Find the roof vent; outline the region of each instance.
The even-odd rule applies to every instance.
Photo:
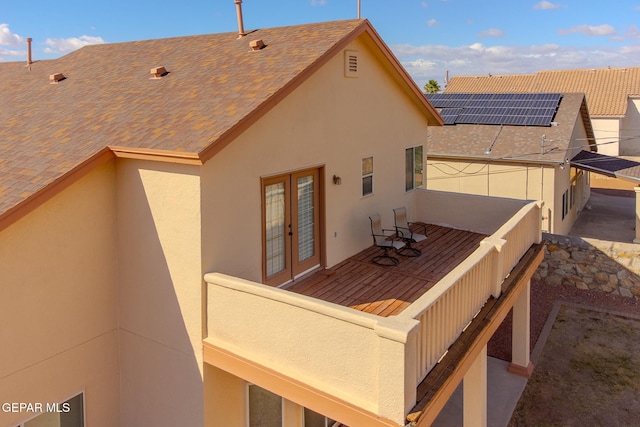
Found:
[[[252,51],[257,51],[262,49],[266,46],[262,39],[258,39],[250,42],[250,46]]]
[[[61,81],[67,78],[62,74],[64,73],[54,73],[56,74],[52,74],[49,76],[50,82],[50,84],[56,84]]]
[[[160,67],[151,68],[150,73],[153,76],[149,78],[151,79],[159,79],[169,73],[164,66],[160,66]]]

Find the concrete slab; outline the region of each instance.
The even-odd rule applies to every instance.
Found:
[[[595,239],[613,242],[632,243],[635,238],[635,223],[636,219],[635,204],[635,192],[631,190],[618,190],[592,189],[590,199],[570,231],[569,235],[577,236],[587,239]]]

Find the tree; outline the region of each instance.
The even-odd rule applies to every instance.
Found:
[[[440,88],[439,83],[435,80],[431,79],[426,85],[425,83],[424,89],[425,93],[439,93],[441,89]]]

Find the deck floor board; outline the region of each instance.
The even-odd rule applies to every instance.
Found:
[[[370,260],[381,253],[380,249],[372,246],[330,268],[313,272],[285,286],[287,290],[369,313],[386,317],[398,314],[417,299],[479,247],[480,242],[486,235],[468,231],[427,224],[427,239],[412,246],[421,250],[419,257],[409,257],[393,254],[399,261],[399,265],[390,267],[376,265]]]

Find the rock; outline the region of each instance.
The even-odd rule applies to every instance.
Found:
[[[630,289],[624,288],[619,288],[620,295],[624,297],[633,298],[633,295]]]
[[[566,260],[570,258],[570,255],[566,250],[562,249],[557,249],[557,250],[550,252],[550,256],[552,259],[561,260]]]
[[[614,288],[618,286],[618,282],[619,282],[617,275],[613,274],[610,274],[609,277],[609,286],[613,287]]]
[[[609,278],[609,276],[607,273],[603,272],[596,272],[594,276],[596,281],[599,283],[607,283]]]
[[[573,250],[571,253],[570,257],[578,263],[581,263],[587,260],[589,254],[585,252],[580,250]]]

